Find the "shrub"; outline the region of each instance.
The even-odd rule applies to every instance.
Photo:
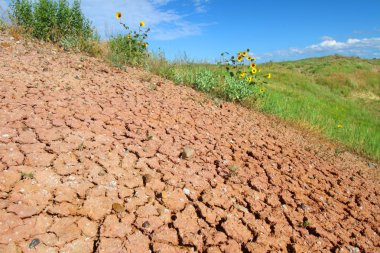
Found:
[[[238,52],[237,56],[233,55],[226,59],[224,59],[225,55],[231,55],[227,52],[220,54],[224,58],[218,64],[224,67],[226,71],[226,74],[224,82],[224,94],[229,100],[236,101],[241,101],[245,99],[250,96],[262,96],[265,91],[265,88],[261,86],[267,82],[263,77],[270,79],[272,74],[268,73],[263,75],[261,71],[257,66],[255,58],[249,55],[250,50],[248,48],[246,51]]]
[[[93,42],[99,40],[95,30],[91,25],[90,21],[85,17],[81,10],[79,0],[74,0],[72,5],[66,0],[40,0],[36,1],[30,0],[12,0],[10,7],[10,12],[13,22],[17,25],[25,29],[25,32],[40,40],[48,41],[62,45],[66,49],[72,49],[89,52],[91,53],[93,48]]]
[[[235,101],[241,101],[250,96],[254,95],[256,90],[254,86],[246,82],[245,79],[240,79],[240,80],[230,76],[226,76],[224,86],[225,84],[224,90],[224,94],[228,100]]]
[[[128,26],[121,22],[119,23],[127,30],[127,34],[123,35],[119,35],[109,40],[109,47],[110,49],[109,58],[113,64],[118,65],[123,65],[127,64],[134,65],[140,65],[140,66],[145,64],[148,56],[147,49],[148,43],[145,41],[150,30],[148,27],[144,32],[143,28],[146,24],[141,20],[138,32],[131,30]],[[121,12],[116,12],[116,18],[119,19],[121,18]]]
[[[197,71],[195,75],[195,84],[196,88],[202,91],[208,92],[212,90],[215,86],[217,83],[216,79],[211,71],[206,69],[202,69],[202,70]]]

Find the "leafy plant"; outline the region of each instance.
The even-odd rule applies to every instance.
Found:
[[[204,69],[200,69],[202,70],[197,71],[195,75],[195,84],[196,88],[202,91],[208,92],[217,84],[213,72],[209,71],[211,70]]]
[[[230,76],[226,76],[225,80],[224,93],[228,100],[235,101],[241,101],[250,96],[254,95],[256,90],[254,86],[251,85],[244,80],[240,80]]]
[[[127,30],[127,34],[123,35],[119,35],[109,40],[109,46],[110,50],[109,59],[116,65],[123,65],[127,64],[134,65],[144,65],[148,56],[147,49],[148,44],[146,41],[150,28],[143,30],[143,27],[145,27],[145,23],[141,20],[138,32],[132,29],[128,26],[122,22],[119,23]],[[120,19],[122,15],[119,11],[116,14],[116,18]]]

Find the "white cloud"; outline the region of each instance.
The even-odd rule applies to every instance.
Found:
[[[283,50],[280,50],[268,53],[262,54],[258,56],[261,60],[265,61],[274,60],[282,60],[299,58],[308,57],[328,55],[334,54],[338,54],[350,56],[357,56],[365,58],[372,58],[380,56],[380,37],[368,38],[350,38],[345,41],[337,41],[330,37],[324,36],[322,42],[301,48],[291,48]]]
[[[86,15],[90,17],[99,32],[101,37],[107,37],[121,33],[124,31],[114,16],[115,12],[119,11],[123,13],[121,21],[134,28],[136,28],[140,20],[143,20],[147,26],[151,28],[151,34],[150,38],[160,40],[169,40],[189,36],[197,35],[201,33],[204,24],[193,23],[187,20],[185,14],[180,14],[175,10],[168,9],[167,5],[176,0],[141,0],[137,1],[133,0],[115,1],[91,0],[82,0],[82,7]],[[194,0],[194,4],[195,8],[203,8],[205,3],[209,0]]]
[[[196,11],[199,13],[205,12],[206,10],[206,5],[208,4],[209,0],[192,0]]]

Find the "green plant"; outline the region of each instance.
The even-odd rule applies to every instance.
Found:
[[[26,172],[21,172],[21,180],[28,179],[33,179],[34,177],[34,176],[33,172],[25,173]]]
[[[23,28],[24,28],[25,33],[29,34],[38,39],[55,43],[58,43],[67,50],[72,49],[79,51],[84,51],[92,53],[94,48],[94,41],[98,41],[98,36],[95,30],[91,25],[90,21],[84,16],[81,10],[79,0],[74,0],[71,6],[67,0],[40,0],[36,1],[28,0],[12,0],[10,7],[11,18],[14,24]]]
[[[224,66],[229,76],[244,80],[249,84],[265,83],[265,82],[262,78],[261,68],[257,68],[257,64],[255,63],[256,59],[250,55],[249,56],[250,49],[245,50],[247,51],[238,52],[237,56],[233,55],[226,59],[225,56],[230,56],[229,52],[225,52],[221,54],[222,60],[217,64]],[[268,73],[263,76],[269,79],[271,78],[271,73]]]
[[[238,174],[238,170],[239,172],[240,167],[236,165],[232,165],[228,167],[228,176],[237,176]]]
[[[225,78],[224,89],[224,94],[227,98],[228,100],[233,101],[241,101],[250,96],[254,95],[256,90],[254,86],[249,84],[244,80],[240,80],[230,76],[226,76]]]
[[[252,97],[256,95],[262,95],[266,89],[262,85],[268,82],[262,77],[271,78],[271,72],[263,75],[260,68],[257,67],[256,62],[255,64],[256,59],[249,55],[250,50],[248,48],[246,51],[240,52],[236,56],[234,55],[230,56],[229,52],[225,52],[221,54],[222,60],[217,64],[224,67],[226,71],[226,76],[224,82],[225,85],[224,90],[225,95],[229,100],[234,101],[241,101],[249,97]],[[225,59],[224,56],[229,56],[229,58]],[[261,86],[258,88],[253,86]]]
[[[122,22],[119,23],[127,30],[127,34],[123,35],[119,35],[109,40],[109,44],[110,52],[108,57],[113,64],[118,65],[127,65],[125,64],[142,66],[145,64],[148,57],[147,48],[148,44],[145,40],[147,39],[150,28],[143,30],[141,29],[146,25],[142,20],[138,31],[132,29],[128,26]],[[116,12],[116,18],[119,19],[121,18],[121,12]]]
[[[299,223],[299,226],[305,228],[307,228],[311,226],[311,225],[310,221],[306,218],[304,218],[302,222]]]
[[[25,28],[29,29],[33,27],[34,19],[32,2],[29,0],[13,0],[11,3],[10,8],[10,12],[12,21],[17,25],[22,26]]]
[[[202,70],[198,70],[195,75],[195,87],[199,90],[203,91],[208,92],[214,88],[217,83],[213,73],[209,70],[205,69],[200,69]]]

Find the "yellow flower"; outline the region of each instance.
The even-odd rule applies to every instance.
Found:
[[[343,127],[340,123],[339,125],[338,123],[337,128],[343,128]]]
[[[115,17],[118,19],[120,19],[122,15],[122,13],[120,12],[116,12]]]
[[[131,35],[127,35],[129,36],[126,38],[131,39]]]
[[[139,45],[141,45],[141,42],[139,41],[136,43]]]
[[[240,62],[244,59],[243,58],[240,54],[237,58],[237,61]]]
[[[148,43],[146,42],[144,42],[143,46],[146,47],[148,46]]]
[[[240,79],[244,78],[246,74],[245,72],[241,72],[239,78],[240,76]]]
[[[140,21],[140,26],[143,27],[145,26],[145,23],[142,21]]]
[[[252,68],[251,69],[252,74],[256,74],[257,72],[257,71],[256,67]]]
[[[263,93],[267,90],[265,88],[261,88],[260,91],[260,93]]]
[[[256,67],[256,64],[255,63],[251,63],[250,66],[252,69]]]
[[[252,58],[251,61],[256,61],[256,58]]]
[[[266,75],[264,76],[267,77],[269,80],[271,77],[271,73],[269,73]]]
[[[245,79],[250,83],[252,82],[252,77],[250,76]]]
[[[242,53],[243,57],[246,57],[247,56],[247,52],[245,51]]]
[[[242,52],[239,51],[238,54],[238,56],[242,56]]]
[[[248,56],[247,59],[249,61],[251,61],[252,57],[250,56]]]

